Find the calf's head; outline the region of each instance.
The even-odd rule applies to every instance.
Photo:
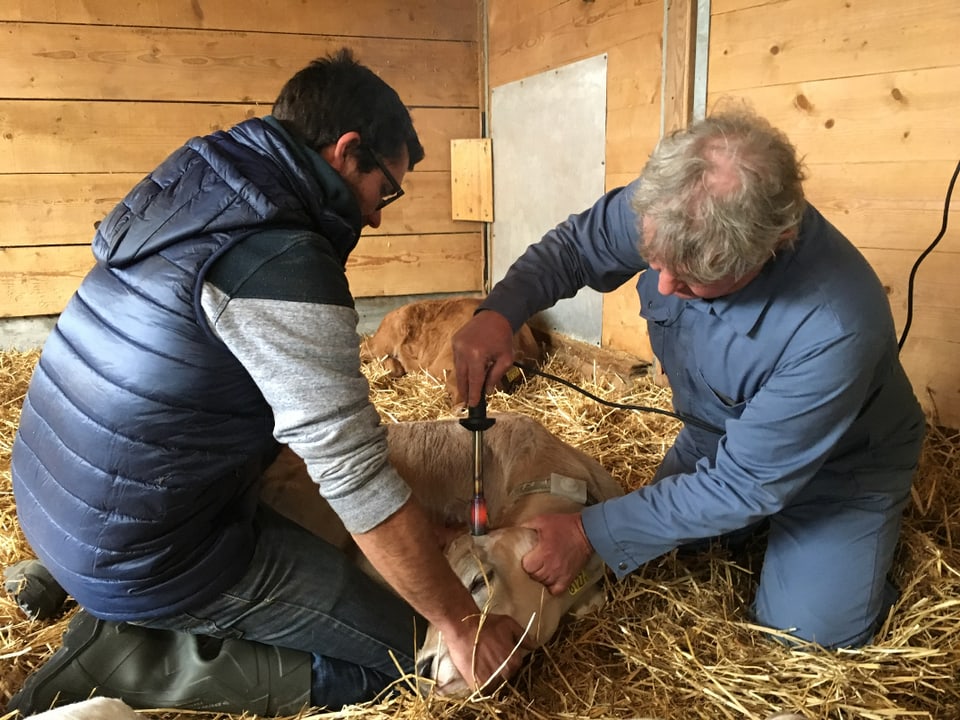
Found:
[[[477,603],[479,613],[509,615],[528,631],[524,645],[540,647],[554,635],[564,615],[574,606],[594,602],[601,592],[595,584],[602,575],[602,563],[595,557],[590,570],[563,595],[555,597],[523,570],[520,559],[537,543],[537,531],[518,526],[497,529],[484,536],[460,535],[447,547],[446,554],[452,568]],[[417,669],[419,677],[432,681],[433,691],[450,696],[468,696],[472,690],[454,665],[442,634],[430,625],[422,646],[417,655]],[[517,653],[526,654],[527,650],[518,647]]]

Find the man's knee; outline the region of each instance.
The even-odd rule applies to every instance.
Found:
[[[786,644],[815,644],[825,649],[856,648],[871,643],[885,620],[898,595],[896,588],[888,581],[883,585],[878,602],[857,606],[825,602],[820,598],[778,596],[761,586],[753,610],[757,623],[771,629],[770,637]]]

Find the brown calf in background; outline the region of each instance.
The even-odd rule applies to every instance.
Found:
[[[422,370],[444,383],[453,407],[463,404],[457,389],[453,360],[452,337],[473,315],[481,302],[481,298],[454,298],[450,299],[416,301],[400,307],[386,314],[376,332],[364,341],[361,353],[364,360],[381,359],[393,377],[400,377],[407,373]],[[543,350],[526,324],[514,336],[514,352],[516,361],[539,366],[543,359]],[[509,392],[520,379],[520,374],[509,373],[500,384],[500,389]]]

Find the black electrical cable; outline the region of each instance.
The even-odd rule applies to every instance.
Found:
[[[519,362],[512,363],[524,372],[534,375],[538,375],[566,386],[601,404],[614,408],[656,413],[674,418],[683,422],[720,435],[725,434],[724,430],[697,418],[653,407],[627,404],[608,401],[597,396],[569,381],[557,376],[540,370],[532,366],[525,365]]]
[[[932,242],[918,258],[911,269],[908,281],[907,296],[907,312],[905,324],[898,345],[898,349],[902,350],[912,323],[913,309],[913,292],[915,277],[921,263],[936,246],[945,234],[947,227],[952,193],[960,170],[960,161],[959,161],[948,185],[944,205],[942,223],[940,231]]]

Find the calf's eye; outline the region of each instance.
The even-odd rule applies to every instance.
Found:
[[[483,572],[477,574],[473,579],[468,588],[471,595],[474,596],[481,591],[485,589],[488,583],[493,581],[493,571],[489,570],[485,576]]]

